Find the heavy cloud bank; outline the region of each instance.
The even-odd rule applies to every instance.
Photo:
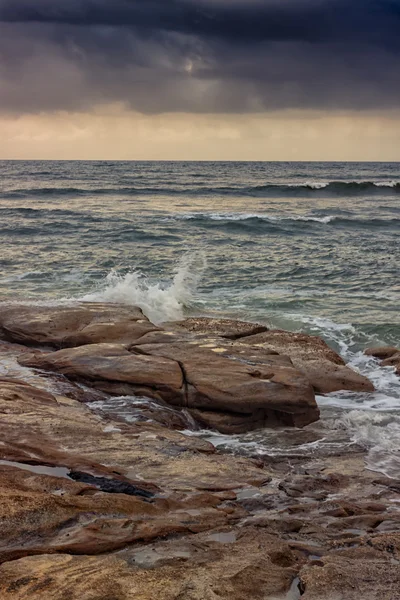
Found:
[[[158,113],[172,111],[204,113],[249,113],[288,108],[325,109],[381,109],[400,108],[400,0],[226,0],[67,0],[0,0],[0,110],[4,113],[26,113],[57,110],[89,110],[96,105],[118,102],[143,113]]]

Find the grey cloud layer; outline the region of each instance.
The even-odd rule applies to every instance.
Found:
[[[254,112],[279,108],[356,108],[399,108],[400,101],[400,0],[179,0],[8,0],[0,0],[0,107],[3,111],[26,112],[57,109],[86,110],[98,104],[120,101],[141,112],[185,111],[192,112]]]

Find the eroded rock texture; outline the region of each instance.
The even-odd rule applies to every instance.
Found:
[[[2,305],[0,313],[0,326],[3,337],[10,341],[29,345],[42,344],[58,347],[72,347],[92,343],[113,342],[122,343],[129,342],[140,337],[146,333],[157,330],[156,326],[152,324],[138,307],[131,307],[117,304],[87,303],[70,305],[49,305],[40,306],[24,305]]]
[[[27,600],[276,600],[303,597],[307,600],[396,600],[400,584],[400,481],[365,470],[363,449],[354,448],[349,456],[338,450],[330,456],[304,455],[246,458],[218,452],[213,445],[197,436],[175,431],[192,416],[201,424],[230,434],[258,427],[305,426],[319,418],[313,389],[371,389],[371,385],[345,366],[341,358],[316,337],[257,329],[257,325],[220,320],[194,319],[160,328],[153,326],[137,308],[90,304],[73,307],[20,307],[20,319],[14,306],[0,312],[3,337],[30,347],[0,341],[0,359],[12,376],[0,378],[0,599]],[[130,395],[152,398],[153,409],[144,403],[143,418],[131,424],[98,411],[93,413],[86,402],[111,402]],[[292,433],[312,442],[316,434],[307,427]],[[152,411],[159,416],[160,422],[149,421]]]
[[[82,303],[72,306],[4,306],[0,312],[0,325],[4,338],[13,341],[67,348],[56,352],[35,352],[20,359],[22,365],[56,372],[110,394],[144,396],[194,411],[193,415],[202,425],[215,428],[224,433],[241,432],[266,426],[289,425],[302,427],[318,419],[319,413],[313,392],[324,393],[345,389],[356,391],[373,391],[373,385],[364,377],[347,367],[341,358],[320,339],[312,336],[281,331],[269,331],[265,326],[226,319],[191,318],[179,323],[165,324],[164,329],[151,324],[138,308],[94,303]]]

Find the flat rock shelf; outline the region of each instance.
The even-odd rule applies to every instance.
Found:
[[[0,492],[1,498],[0,599],[65,600],[282,600],[395,600],[400,597],[400,480],[383,477],[366,469],[363,448],[328,456],[254,458],[219,451],[195,431],[204,427],[227,435],[265,428],[304,430],[320,418],[315,396],[337,391],[373,392],[372,382],[353,370],[320,338],[238,321],[201,317],[155,326],[138,308],[100,302],[53,305],[3,304],[0,309],[0,361],[7,359],[0,382]],[[397,369],[399,352],[397,348],[377,348],[367,352]],[[132,422],[121,419],[118,408],[128,401],[135,407]]]

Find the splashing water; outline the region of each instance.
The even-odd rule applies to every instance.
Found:
[[[346,414],[336,421],[335,426],[348,432],[351,436],[354,442],[364,447],[368,452],[368,456],[366,460],[367,468],[373,471],[379,472],[391,478],[397,478],[400,472],[400,416],[393,414],[374,413],[354,410]]]
[[[114,270],[109,273],[99,289],[80,298],[80,300],[85,301],[112,302],[139,306],[150,320],[155,323],[159,323],[171,320],[179,320],[184,318],[184,310],[193,304],[195,294],[206,266],[206,257],[201,251],[194,253],[186,253],[178,262],[172,282],[165,284],[158,282],[153,282],[142,273],[138,271],[132,271],[122,274]]]

